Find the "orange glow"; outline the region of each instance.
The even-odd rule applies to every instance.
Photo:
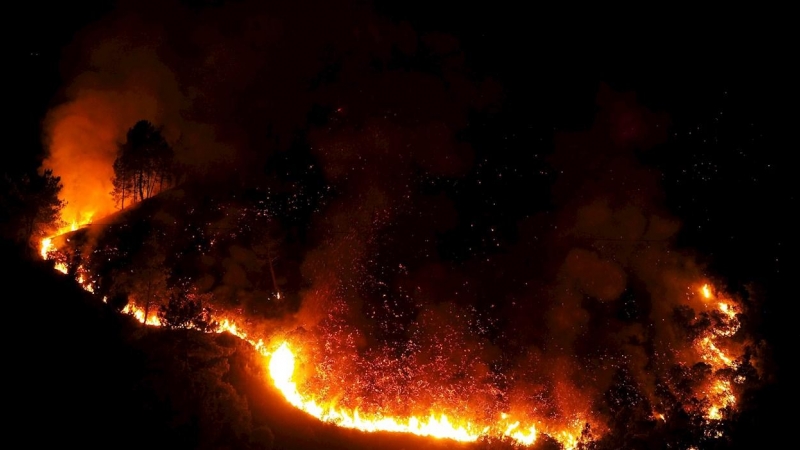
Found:
[[[61,228],[53,235],[45,238],[41,240],[39,253],[42,259],[49,259],[49,253],[54,252],[57,250],[53,241],[53,238],[78,229],[92,223],[93,213],[83,214],[84,220],[80,222],[73,220],[70,225]],[[67,268],[65,264],[61,263],[56,263],[56,270],[63,273],[67,274]],[[64,213],[62,210],[62,218],[64,217]]]
[[[709,393],[709,401],[710,405],[706,411],[705,417],[710,420],[723,420],[722,410],[725,408],[730,408],[735,406],[737,400],[735,395],[733,394],[730,382],[723,380],[717,380],[713,385]]]
[[[73,100],[50,110],[44,124],[49,156],[43,163],[43,168],[52,169],[54,174],[60,177],[63,185],[59,198],[67,202],[61,213],[61,219],[67,224],[67,229],[58,233],[68,232],[74,223],[77,228],[92,221],[92,217],[103,217],[114,212],[116,208],[112,196],[108,194],[113,191],[113,163],[117,155],[118,144],[125,141],[125,133],[138,120],[144,117],[155,117],[156,106],[149,95],[122,93],[113,96],[103,95],[94,88],[83,90]]]
[[[377,414],[364,414],[357,409],[349,410],[339,407],[335,404],[322,404],[309,395],[299,393],[295,377],[296,357],[285,341],[270,355],[268,366],[273,383],[289,403],[322,421],[329,422],[345,428],[352,428],[367,432],[383,431],[411,433],[416,435],[450,439],[462,442],[473,442],[484,436],[492,436],[497,438],[508,437],[520,444],[531,445],[536,441],[537,433],[536,427],[531,424],[520,427],[520,422],[510,418],[508,414],[502,413],[496,423],[479,424],[454,418],[443,412],[432,411],[425,415],[406,417],[394,417]],[[552,436],[561,442],[567,448],[574,448],[578,440],[568,433]]]
[[[162,326],[161,322],[157,315],[155,310],[150,312],[149,313],[145,322],[145,313],[144,309],[132,303],[128,303],[122,311],[122,313],[130,315],[140,322],[146,325],[157,326]]]
[[[56,263],[54,267],[56,271],[58,271],[62,273],[63,274],[67,274],[68,270],[67,266],[63,263]]]
[[[727,316],[730,320],[734,320],[736,315],[736,312],[732,306],[727,304],[728,303],[720,302],[718,306],[719,306],[720,313],[721,312]]]
[[[722,319],[704,335],[697,339],[695,345],[701,359],[713,369],[714,373],[711,379],[711,387],[703,392],[702,396],[709,406],[705,410],[704,418],[715,421],[723,419],[722,409],[733,408],[738,400],[733,392],[731,382],[723,375],[726,370],[734,370],[738,368],[741,351],[733,351],[727,347],[725,339],[734,336],[741,326],[737,317],[737,306],[733,300],[717,292],[718,303],[708,306],[709,309],[714,309],[721,314]],[[704,284],[700,290],[705,299],[713,298],[711,286]],[[740,375],[736,378],[744,382],[744,377]]]
[[[41,241],[40,251],[40,254],[43,259],[47,259],[47,256],[48,252],[54,249],[52,242],[52,238],[46,238]]]
[[[535,443],[539,434],[545,434],[560,443],[564,449],[575,449],[581,442],[581,431],[588,420],[574,417],[566,425],[554,426],[546,421],[504,412],[483,416],[471,410],[469,405],[456,405],[418,410],[412,414],[394,416],[387,411],[349,406],[337,397],[331,398],[312,388],[316,385],[309,380],[318,366],[316,361],[302,358],[314,358],[304,354],[299,343],[280,340],[276,337],[255,339],[231,318],[221,317],[214,331],[230,333],[251,344],[264,358],[271,382],[289,404],[324,422],[367,432],[399,432],[463,442],[473,442],[483,437],[509,441],[519,445],[529,446]],[[714,325],[693,342],[696,355],[713,369],[710,376],[694,394],[703,404],[702,416],[710,422],[725,419],[725,412],[735,408],[738,401],[728,374],[731,369],[738,368],[741,351],[732,350],[733,346],[726,339],[736,334],[740,325],[736,314],[740,307],[734,300],[717,291],[718,302],[705,304],[709,313],[717,311]],[[163,326],[154,307],[146,318],[143,308],[131,302],[121,311],[147,326]],[[88,292],[94,291],[93,277],[80,265],[76,271],[76,281]],[[56,253],[52,239],[42,240],[42,257],[50,257]],[[712,298],[712,288],[707,283],[700,289],[704,299]],[[664,422],[668,420],[663,413],[653,412],[653,418]],[[57,263],[55,269],[67,273],[66,264]],[[735,382],[741,383],[744,376],[738,375]],[[334,378],[328,377],[326,383],[335,383]]]

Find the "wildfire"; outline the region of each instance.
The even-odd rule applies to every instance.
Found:
[[[740,326],[732,300],[724,298],[714,305],[723,318],[719,326],[714,328],[707,334],[696,341],[697,350],[703,360],[710,365],[715,372],[715,378],[711,389],[706,398],[710,405],[706,410],[705,417],[710,420],[719,420],[723,418],[721,410],[735,405],[737,400],[732,390],[731,383],[717,374],[719,370],[728,369],[736,370],[739,366],[737,359],[739,355],[732,356],[718,346],[720,339],[733,336],[738,330]],[[704,284],[701,289],[701,293],[704,299],[708,300],[712,299],[712,294],[708,284]]]
[[[326,404],[314,399],[312,395],[300,393],[296,379],[296,357],[287,342],[283,342],[273,351],[269,351],[263,339],[253,339],[233,321],[229,319],[223,319],[214,331],[218,333],[228,332],[248,342],[261,354],[267,358],[267,365],[272,383],[291,405],[322,421],[332,423],[341,427],[355,429],[366,432],[376,432],[380,431],[409,433],[421,436],[449,439],[461,442],[473,442],[485,436],[500,438],[509,438],[521,445],[532,445],[537,439],[537,428],[530,423],[522,427],[520,421],[514,420],[507,414],[501,414],[496,423],[480,425],[460,420],[443,413],[431,412],[425,416],[413,416],[405,418],[386,416],[378,414],[366,414],[356,409],[350,410],[338,407],[334,404]],[[162,326],[156,315],[150,315],[145,322],[144,309],[130,302],[122,312],[132,316],[139,322],[154,326]],[[550,436],[562,443],[565,449],[574,449],[579,442],[578,434],[567,430],[563,430]]]
[[[90,213],[85,213],[81,214],[82,218],[80,221],[74,220],[68,225],[61,228],[54,234],[41,240],[40,245],[40,250],[39,252],[42,259],[48,259],[48,254],[56,250],[56,248],[53,242],[53,238],[78,229],[91,224],[92,223],[94,212]],[[66,270],[58,270],[66,274]]]
[[[575,420],[565,429],[555,429],[542,423],[527,422],[504,412],[487,421],[466,419],[461,411],[431,410],[403,417],[389,415],[382,411],[366,411],[344,406],[308,391],[307,382],[297,370],[300,349],[297,343],[279,342],[253,338],[232,319],[222,317],[214,331],[218,333],[228,332],[247,342],[264,357],[272,383],[289,404],[320,420],[342,427],[369,432],[398,432],[465,442],[473,442],[484,437],[511,441],[517,444],[528,446],[535,443],[539,434],[545,434],[559,442],[566,449],[575,449],[581,442],[581,430],[585,421]],[[698,290],[709,313],[716,311],[718,319],[714,326],[694,342],[695,349],[702,360],[711,366],[713,373],[700,395],[706,406],[703,416],[711,422],[724,419],[723,411],[735,407],[737,400],[731,382],[723,374],[728,370],[737,368],[740,355],[726,347],[724,339],[733,336],[739,328],[736,301],[714,292],[707,283]],[[130,302],[122,311],[144,324],[152,326],[163,326],[157,314],[151,312],[146,315],[143,308]],[[78,267],[75,273],[76,280],[86,291],[95,292],[92,277],[83,267]],[[51,237],[41,242],[41,256],[48,259],[56,250]],[[55,269],[67,274],[67,265],[57,262]],[[654,419],[666,422],[664,414],[654,412]]]
[[[511,420],[508,414],[500,414],[500,420],[495,424],[479,425],[451,418],[447,414],[431,412],[427,417],[412,416],[407,418],[400,418],[377,415],[366,416],[357,409],[351,411],[331,405],[322,405],[313,399],[300,393],[294,380],[296,357],[285,341],[270,355],[268,367],[273,383],[289,403],[322,421],[330,422],[342,427],[356,429],[367,432],[383,431],[411,433],[416,435],[450,439],[462,442],[474,442],[483,436],[508,437],[523,445],[531,445],[536,441],[537,433],[536,427],[531,424],[520,428],[520,422]],[[566,448],[573,448],[577,441],[572,435],[565,434],[563,442]]]
[[[129,303],[123,308],[122,313],[130,315],[134,317],[138,321],[146,325],[157,326],[163,326],[160,320],[156,314],[150,313],[145,318],[145,310],[142,308],[132,303]]]
[[[219,322],[214,331],[218,333],[228,332],[250,343],[257,351],[268,359],[267,366],[273,384],[291,405],[322,421],[332,423],[345,428],[357,429],[366,432],[383,431],[409,433],[421,436],[450,439],[461,442],[473,442],[484,436],[506,437],[524,445],[532,445],[537,439],[537,428],[533,425],[520,426],[520,422],[512,420],[507,414],[502,414],[496,424],[480,426],[472,423],[455,419],[444,413],[431,413],[423,417],[414,416],[402,418],[370,414],[366,415],[357,409],[351,410],[339,408],[332,404],[324,405],[310,396],[301,394],[295,379],[296,357],[287,342],[283,342],[271,353],[262,339],[253,339],[232,320],[226,318]],[[145,320],[144,309],[130,302],[122,312],[131,315],[138,321],[153,326],[161,326],[159,319],[152,314]],[[564,431],[553,437],[559,440],[566,449],[574,448],[578,442],[577,436],[570,432]]]
[[[717,380],[714,384],[711,394],[712,402],[713,404],[709,408],[706,415],[708,419],[717,420],[721,420],[722,416],[720,411],[721,409],[735,405],[737,399],[736,398],[732,391],[730,382],[723,380]]]
[[[41,242],[40,250],[40,254],[43,259],[47,259],[48,252],[55,249],[52,243],[52,238],[49,237],[44,239]]]

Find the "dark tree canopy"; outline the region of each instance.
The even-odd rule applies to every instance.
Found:
[[[150,121],[140,120],[127,133],[126,142],[119,146],[117,158],[114,162],[113,195],[119,208],[123,209],[127,206],[151,197],[171,186],[175,180],[172,148],[166,141],[159,130]]]
[[[186,329],[193,328],[201,331],[208,332],[214,330],[217,326],[216,322],[212,319],[210,309],[203,304],[208,304],[211,296],[208,294],[201,294],[193,287],[188,283],[178,283],[169,294],[169,298],[166,304],[161,306],[158,312],[158,316],[161,324],[165,327],[171,329]]]
[[[36,246],[44,238],[56,232],[63,224],[60,218],[60,213],[66,203],[57,197],[62,188],[60,177],[54,176],[51,170],[45,170],[42,174],[36,173],[26,173],[15,175],[4,174],[0,179],[0,217],[2,224],[2,238],[21,244],[27,243]]]

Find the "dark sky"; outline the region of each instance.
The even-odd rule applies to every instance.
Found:
[[[354,192],[362,192],[365,186],[402,180],[416,163],[433,173],[430,190],[446,196],[459,217],[454,225],[444,225],[437,251],[444,261],[501,260],[464,272],[497,270],[523,239],[543,225],[530,217],[554,211],[552,223],[559,224],[560,211],[572,211],[585,197],[586,188],[606,192],[611,200],[628,194],[604,182],[588,185],[594,171],[581,172],[564,148],[591,148],[598,140],[597,116],[607,118],[610,130],[621,129],[607,144],[597,144],[598,152],[587,151],[579,157],[624,174],[629,185],[638,186],[640,165],[655,174],[643,205],[658,200],[660,207],[683,224],[674,239],[678,248],[690,250],[738,291],[751,284],[763,293],[757,332],[773,342],[780,358],[785,348],[779,344],[792,296],[786,277],[794,259],[796,191],[790,172],[791,143],[784,138],[793,120],[785,112],[795,104],[787,88],[791,55],[787,43],[788,33],[781,12],[719,10],[706,13],[675,9],[562,12],[531,10],[530,5],[499,1],[466,6],[458,2],[376,2],[377,14],[393,24],[405,23],[420,36],[436,31],[456,38],[455,84],[465,79],[481,88],[457,98],[471,107],[480,102],[479,113],[462,114],[466,106],[425,108],[433,117],[466,124],[459,139],[471,146],[468,152],[455,145],[448,154],[464,165],[415,155],[413,164],[398,159],[389,172],[383,163],[370,167],[371,172],[396,178],[341,174],[354,156],[317,155],[327,169],[326,176]],[[13,40],[13,71],[21,102],[14,116],[17,147],[10,165],[24,165],[41,157],[42,123],[49,109],[61,102],[75,74],[73,37],[112,9],[110,2],[94,1],[76,4],[29,4],[23,16],[24,32]],[[342,141],[371,144],[340,130],[318,137],[336,127],[335,120],[319,127],[311,112],[305,125],[288,124],[286,129],[307,131],[311,142],[324,146]],[[341,114],[370,116],[375,105],[396,105],[394,97],[349,102]],[[308,103],[334,105],[340,92],[379,89],[380,83],[353,77],[354,87]],[[616,149],[638,162],[634,169],[596,156]],[[512,284],[520,282],[512,270],[496,276]],[[236,144],[244,148],[263,144],[256,136]],[[404,135],[402,129],[380,129],[388,138]],[[412,60],[408,66],[425,72],[424,61]],[[347,20],[348,13],[343,11],[329,20]],[[635,134],[658,125],[657,138],[654,133]],[[431,43],[450,48],[446,38]],[[435,130],[421,133],[427,139],[437,135]],[[416,225],[406,217],[401,222],[413,229]],[[182,73],[183,79],[195,81],[194,74]],[[247,112],[258,111],[259,105],[248,105]],[[387,196],[403,194],[386,188]]]

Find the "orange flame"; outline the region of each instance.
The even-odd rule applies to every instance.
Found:
[[[531,445],[536,441],[537,433],[536,427],[530,424],[520,428],[520,422],[511,420],[508,414],[501,414],[498,423],[480,425],[451,418],[444,413],[430,412],[427,417],[412,416],[407,418],[402,418],[373,415],[365,416],[356,409],[351,411],[331,405],[322,405],[313,399],[300,393],[294,380],[296,358],[285,341],[270,355],[268,367],[273,383],[289,403],[322,421],[330,422],[342,427],[356,429],[367,432],[383,431],[411,433],[416,435],[450,439],[462,442],[474,442],[483,436],[508,437],[520,444]],[[577,438],[565,432],[563,436],[556,436],[568,448],[573,448],[577,443]]]
[[[128,303],[122,311],[123,314],[127,314],[132,316],[138,321],[146,325],[157,326],[163,326],[157,314],[153,313],[155,312],[148,313],[147,317],[145,317],[145,310],[142,308],[132,303]]]
[[[534,423],[524,423],[503,412],[492,422],[474,422],[443,411],[428,411],[422,414],[408,417],[395,417],[377,412],[366,412],[341,406],[332,401],[324,402],[312,393],[302,393],[303,380],[298,380],[296,355],[285,340],[278,345],[265,344],[264,340],[251,338],[234,320],[223,318],[214,331],[218,333],[228,332],[251,344],[256,351],[266,358],[266,363],[272,383],[291,405],[322,421],[332,423],[338,426],[369,432],[383,431],[409,433],[421,436],[449,439],[461,442],[473,442],[483,437],[512,440],[516,444],[528,446],[534,444],[540,431]],[[701,359],[712,367],[714,374],[703,394],[703,400],[707,406],[704,413],[706,420],[715,421],[724,419],[723,410],[734,407],[738,403],[730,381],[717,374],[723,369],[737,369],[739,355],[731,355],[722,344],[721,338],[733,336],[739,327],[735,303],[732,299],[721,297],[715,305],[723,316],[721,326],[711,330],[695,342],[695,348]],[[575,449],[581,442],[581,428],[584,421],[575,419],[569,429],[554,430],[545,427],[543,432],[560,443],[564,449]],[[144,309],[133,303],[129,303],[122,312],[132,316],[141,323],[152,326],[163,326],[156,313],[145,316]],[[89,274],[80,266],[77,271],[76,279],[83,288],[92,293],[93,287]],[[55,250],[51,237],[42,241],[41,255],[45,258]],[[712,298],[712,289],[707,283],[700,288],[700,294],[706,299]],[[55,269],[67,273],[67,267],[61,263],[55,265]],[[654,413],[654,417],[662,421],[668,420],[662,413]]]
[[[731,382],[721,377],[715,372],[724,369],[735,369],[739,368],[738,355],[731,355],[717,345],[721,338],[731,337],[738,331],[740,324],[736,315],[736,310],[732,300],[722,297],[716,305],[719,311],[725,317],[720,327],[713,328],[711,332],[697,340],[696,346],[702,360],[709,364],[715,371],[714,379],[712,387],[706,394],[706,399],[710,405],[706,410],[705,417],[710,420],[723,420],[721,409],[735,406],[737,399],[732,389]],[[712,298],[712,293],[708,284],[704,284],[701,289],[701,293],[706,300]]]
[[[708,284],[704,284],[701,289],[703,295],[706,299],[710,299],[712,296],[712,294]]]
[[[52,242],[52,238],[49,237],[44,239],[41,242],[40,250],[40,254],[43,259],[47,259],[47,255],[49,251],[54,250],[54,248]]]

